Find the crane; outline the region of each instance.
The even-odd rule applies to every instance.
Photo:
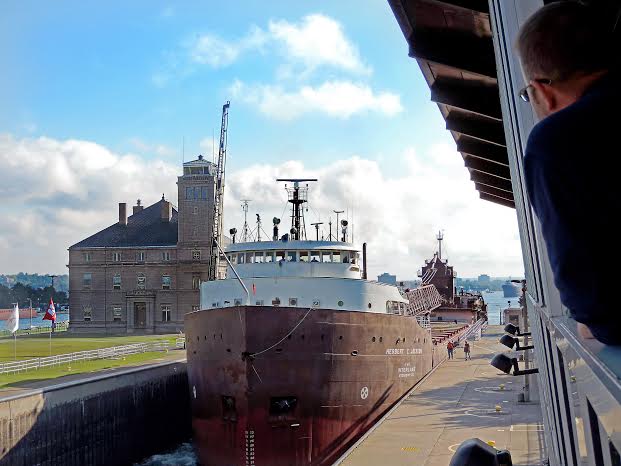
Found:
[[[216,280],[220,254],[219,248],[222,242],[223,214],[223,206],[226,156],[227,142],[228,118],[228,112],[231,101],[227,101],[222,108],[222,117],[218,159],[216,170],[215,183],[214,210],[212,234],[209,260],[208,281]]]

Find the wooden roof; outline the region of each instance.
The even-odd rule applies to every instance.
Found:
[[[488,0],[387,0],[409,45],[409,56],[416,59],[431,91],[431,100],[437,104],[446,122],[446,127],[451,133],[480,198],[495,203],[515,208],[503,125],[489,12]]]

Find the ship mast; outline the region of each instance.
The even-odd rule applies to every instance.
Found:
[[[438,260],[441,260],[442,258],[442,248],[443,232],[441,231],[439,231],[437,236],[438,244],[439,242],[438,251]]]
[[[300,186],[301,182],[317,182],[317,179],[287,178],[289,179],[277,179],[278,182],[293,182],[293,187],[284,186],[289,195],[288,202],[292,203],[292,226],[290,232],[292,240],[299,240],[306,239],[304,217],[302,205],[308,201],[308,184],[305,186]]]

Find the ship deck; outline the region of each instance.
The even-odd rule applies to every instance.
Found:
[[[489,326],[484,333],[481,340],[472,342],[472,361],[465,361],[461,347],[455,350],[455,360],[447,360],[418,385],[412,393],[336,463],[345,466],[359,466],[383,464],[394,465],[447,466],[460,442],[476,436],[486,442],[493,442],[496,448],[510,450],[514,466],[542,464],[543,440],[542,415],[539,403],[517,403],[517,395],[525,378],[505,375],[488,364],[493,354],[508,349],[497,342],[503,332],[501,326]],[[496,413],[496,405],[502,406],[500,413]],[[500,383],[505,385],[504,390],[500,390]]]

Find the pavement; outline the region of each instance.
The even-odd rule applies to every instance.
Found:
[[[0,388],[0,401],[6,398],[24,394],[35,390],[39,390],[70,382],[77,382],[95,377],[124,372],[130,369],[143,368],[157,365],[168,362],[185,361],[186,357],[186,350],[172,350],[156,358],[137,364],[131,364],[113,368],[81,373],[77,374],[65,375],[60,377],[19,382],[19,386],[15,386]]]
[[[447,466],[460,443],[469,438],[479,438],[486,442],[492,442],[496,449],[509,449],[514,466],[534,466],[542,464],[544,448],[542,414],[539,402],[518,403],[517,398],[524,382],[524,376],[510,376],[500,372],[488,364],[492,355],[508,349],[497,341],[503,333],[501,326],[489,326],[480,340],[471,342],[472,360],[465,362],[462,347],[455,350],[455,359],[443,363],[349,454],[341,464],[349,466],[383,465],[388,466]],[[535,392],[532,399],[539,397]]]

